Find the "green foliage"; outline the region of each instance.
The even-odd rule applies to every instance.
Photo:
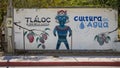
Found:
[[[120,14],[118,17],[118,26],[120,29]]]
[[[4,17],[6,14],[7,9],[6,11],[7,5],[7,0],[0,0],[0,25],[1,23],[2,22]]]
[[[95,0],[93,1],[94,5],[99,5],[101,7],[107,7],[118,8],[120,5],[120,4],[119,0]]]
[[[98,8],[96,7],[103,8],[109,8],[110,7],[111,8],[118,9],[119,13],[120,11],[120,1],[118,0],[13,0],[13,6],[16,8],[43,8],[58,7],[94,7]],[[6,15],[7,7],[8,0],[0,0],[0,22],[4,21],[3,20],[3,16]],[[119,28],[120,26],[120,12],[119,14]]]
[[[14,6],[17,8],[41,8],[56,7],[112,7],[114,8],[118,7],[120,2],[117,0],[13,0],[14,2]]]

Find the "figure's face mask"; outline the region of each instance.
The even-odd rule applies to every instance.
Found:
[[[60,25],[64,25],[66,23],[67,17],[65,16],[58,16],[58,21]]]
[[[59,11],[58,11],[57,15],[55,19],[57,20],[55,21],[61,25],[59,26],[64,26],[65,24],[69,22],[69,17],[67,15],[67,11],[61,10]]]

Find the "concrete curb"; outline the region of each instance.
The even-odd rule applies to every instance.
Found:
[[[0,66],[120,66],[120,62],[0,62]]]
[[[58,57],[48,56],[2,56],[4,57],[0,57],[0,66],[120,66],[120,56],[81,56],[83,57],[79,56],[62,56]]]

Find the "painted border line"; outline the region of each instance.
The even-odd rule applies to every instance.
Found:
[[[0,62],[0,66],[120,66],[120,62]]]

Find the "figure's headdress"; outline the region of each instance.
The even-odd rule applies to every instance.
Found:
[[[65,10],[61,10],[57,11],[57,16],[55,17],[57,24],[58,22],[58,20],[57,20],[59,16],[66,16],[67,21],[65,22],[68,23],[69,21],[69,17],[67,15],[67,11]]]
[[[67,11],[65,10],[61,10],[56,13],[59,15],[66,15],[67,13]]]

